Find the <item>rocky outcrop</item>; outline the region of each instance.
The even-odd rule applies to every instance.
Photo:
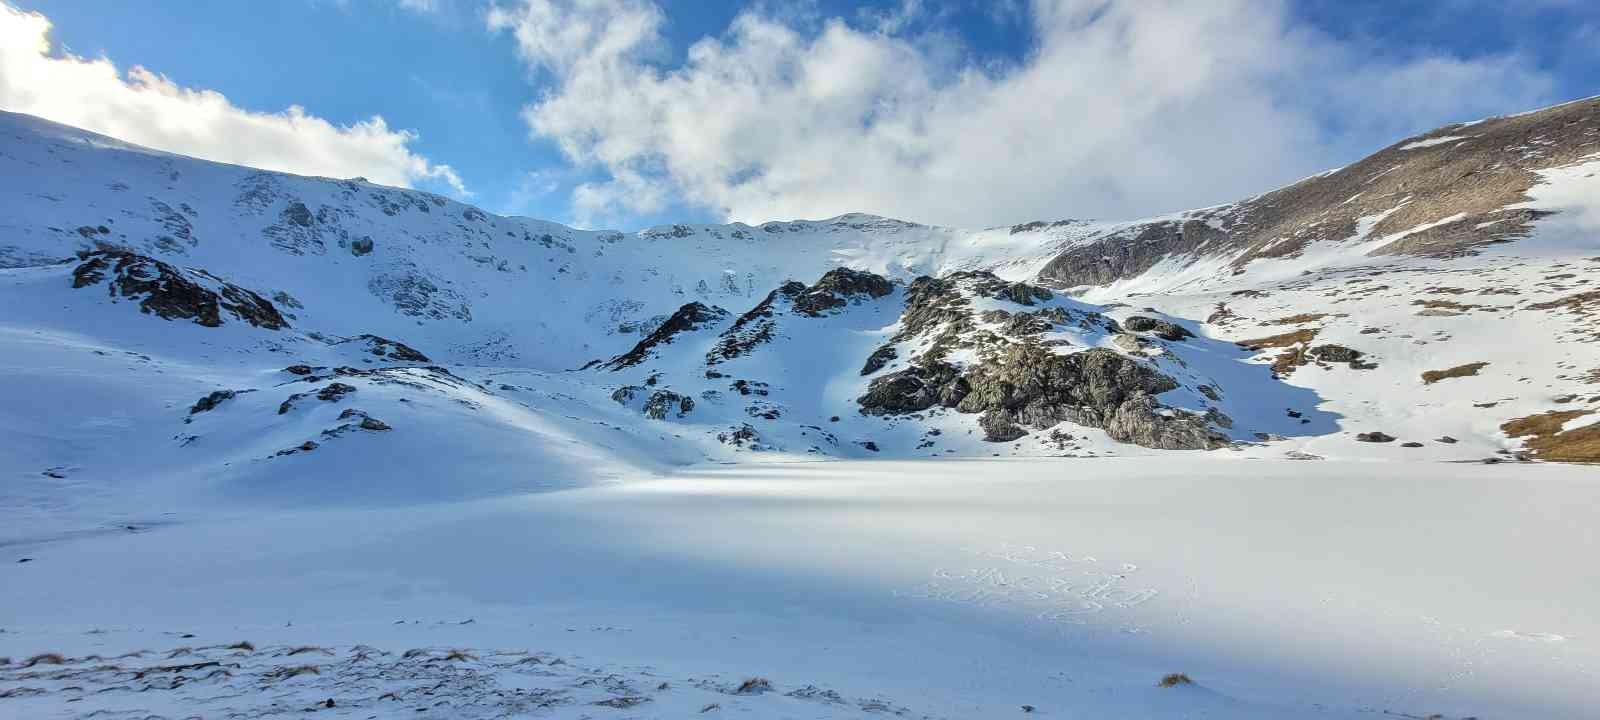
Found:
[[[1134,332],[1148,333],[1167,341],[1179,341],[1189,338],[1194,337],[1193,333],[1180,325],[1167,320],[1142,316],[1132,316],[1123,321],[1122,326],[1128,330]]]
[[[1153,396],[1178,388],[1177,382],[1139,362],[1108,349],[1097,348],[1061,356],[1038,344],[1024,343],[1011,346],[996,362],[984,363],[965,373],[944,362],[927,362],[877,378],[857,401],[865,414],[900,414],[918,412],[942,405],[964,413],[983,413],[979,423],[989,441],[1009,441],[1025,434],[1025,427],[1044,429],[1065,421],[1106,430],[1114,440],[1165,449],[1212,449],[1228,445],[1228,438],[1213,427],[1228,421],[1220,413],[1201,415],[1162,406]]]
[[[795,312],[809,316],[816,317],[854,302],[883,297],[893,292],[893,285],[888,279],[872,273],[841,267],[826,272],[814,285],[807,288],[793,299]]]
[[[991,442],[1006,442],[1028,435],[1027,431],[1017,424],[1011,414],[998,410],[991,410],[982,414],[979,419],[979,426],[983,431],[985,440]]]
[[[347,395],[357,391],[356,387],[340,382],[334,382],[314,392],[316,399],[326,402],[338,402]],[[313,395],[312,393],[296,393],[291,395],[280,404],[278,411],[279,415],[286,414],[292,410],[300,400]],[[307,379],[315,379],[314,376]]]
[[[757,347],[772,341],[776,331],[778,314],[792,306],[795,300],[806,290],[806,286],[796,281],[790,281],[771,292],[756,306],[737,319],[731,327],[724,331],[713,348],[706,356],[706,365],[713,365],[749,354]]]
[[[253,326],[273,330],[286,329],[288,323],[271,301],[251,291],[225,281],[202,270],[178,267],[144,256],[121,250],[102,250],[79,254],[80,263],[73,271],[73,288],[85,288],[105,283],[111,297],[137,300],[142,312],[171,320],[187,319],[206,327],[222,326],[224,312]]]
[[[919,412],[936,406],[955,407],[963,399],[970,388],[958,369],[952,365],[938,361],[928,361],[873,379],[864,395],[857,400],[863,413],[874,415],[889,415]]]
[[[1019,425],[1044,429],[1063,421],[1104,429],[1114,440],[1163,449],[1213,449],[1227,444],[1226,436],[1212,429],[1207,418],[1160,406],[1153,396],[1177,388],[1175,381],[1139,362],[1100,347],[1068,355],[1056,355],[1045,348],[1026,344],[1012,347],[997,364],[982,366],[967,377],[971,390],[956,407],[961,412],[1001,413]],[[990,420],[990,426],[1003,427],[998,420]]]
[[[630,385],[616,389],[611,396],[612,400],[624,406],[637,409],[648,418],[656,420],[665,420],[670,416],[680,418],[686,417],[696,407],[693,398],[668,390],[649,391],[646,387]]]
[[[437,277],[408,260],[395,260],[374,270],[367,283],[369,293],[394,307],[398,312],[412,317],[440,320],[452,319],[470,321],[472,317],[471,308],[465,297],[455,290],[449,288],[447,280]]]
[[[189,410],[190,415],[211,411],[226,401],[232,399],[242,392],[251,392],[251,390],[238,391],[225,389],[214,391],[196,401]]]
[[[362,334],[348,342],[354,342],[364,344],[368,353],[375,356],[398,362],[405,362],[426,363],[431,361],[428,357],[419,351],[403,343],[372,334]]]
[[[728,312],[720,307],[710,306],[697,302],[691,302],[683,305],[652,332],[627,352],[613,358],[600,367],[614,371],[635,366],[654,356],[658,347],[671,343],[675,337],[683,333],[695,331],[712,324],[719,323],[729,316]]]
[[[693,398],[669,391],[663,390],[652,393],[644,404],[643,412],[646,417],[657,420],[664,420],[670,415],[680,418],[687,416],[694,409],[695,405]]]
[[[885,345],[878,348],[869,356],[860,372],[863,377],[877,372],[894,360],[898,358],[898,352],[894,345]]]

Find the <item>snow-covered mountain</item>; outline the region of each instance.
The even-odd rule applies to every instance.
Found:
[[[494,215],[445,197],[348,180],[298,177],[174,156],[23,115],[0,113],[0,544],[0,634],[0,707],[38,716],[344,713],[354,717],[587,717],[614,712],[829,717],[984,717],[1037,710],[1095,717],[1427,717],[1584,717],[1593,704],[1594,582],[1538,555],[1594,552],[1590,470],[1520,461],[1600,461],[1600,97],[1409,137],[1357,163],[1239,203],[1132,222],[1053,221],[971,231],[854,214],[818,221],[654,227],[631,235]],[[796,463],[802,460],[931,458],[1142,456],[1091,461]]]
[[[631,235],[500,216],[440,196],[347,180],[299,177],[179,157],[15,113],[0,117],[0,291],[12,402],[0,423],[29,442],[9,444],[3,463],[30,477],[150,479],[178,494],[204,489],[295,497],[480,495],[526,485],[500,472],[506,463],[543,466],[540,482],[557,486],[698,461],[805,455],[852,457],[1107,454],[1211,450],[1246,456],[1480,460],[1525,452],[1553,459],[1594,459],[1600,373],[1593,311],[1600,306],[1600,100],[1590,99],[1526,114],[1455,125],[1399,142],[1363,161],[1239,203],[1127,224],[1060,220],[969,232],[856,214],[819,221],[654,227]],[[285,479],[309,463],[348,481],[285,492]]]

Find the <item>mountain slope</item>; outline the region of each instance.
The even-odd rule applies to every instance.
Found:
[[[471,497],[577,484],[699,462],[771,456],[863,457],[1120,454],[1215,449],[1245,457],[1453,460],[1598,458],[1599,356],[1600,99],[1451,127],[1399,142],[1358,163],[1240,203],[1125,224],[1069,220],[967,232],[856,214],[820,221],[656,227],[630,235],[494,215],[444,197],[347,180],[296,177],[172,156],[18,114],[0,115],[0,299],[12,404],[0,423],[31,441],[6,448],[0,462],[19,480],[13,492],[34,508],[69,482],[83,501],[127,491],[240,494],[277,502],[378,502]],[[312,489],[284,482],[284,476],[318,477]],[[540,466],[533,480],[508,469]]]

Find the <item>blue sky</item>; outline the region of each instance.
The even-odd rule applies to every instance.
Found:
[[[998,225],[1039,217],[1147,215],[1233,199],[1344,162],[1433,125],[1600,93],[1600,4],[1584,1],[1395,3],[1372,0],[1260,1],[1201,11],[1154,2],[878,2],[502,0],[498,24],[476,0],[288,0],[269,2],[3,0],[49,19],[50,54],[109,59],[121,72],[140,65],[183,88],[217,91],[245,113],[280,113],[292,105],[339,128],[381,116],[390,130],[411,130],[403,160],[451,167],[473,202],[493,211],[628,228],[669,221],[753,220],[860,210],[953,224]],[[647,30],[616,52],[597,50],[610,33],[635,21]],[[133,140],[205,156],[210,148],[161,135]],[[409,172],[407,184],[461,195],[430,171]],[[94,103],[97,90],[87,87],[53,105],[73,123],[73,104]],[[690,60],[689,48],[707,37],[717,50],[715,62]],[[30,111],[24,95],[0,97],[5,108]],[[336,137],[311,141],[307,154],[338,145]],[[256,139],[256,144],[299,142],[288,134]],[[219,147],[216,159],[243,161]]]

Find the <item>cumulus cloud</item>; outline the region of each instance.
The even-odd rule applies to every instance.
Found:
[[[1022,61],[997,66],[949,48],[947,33],[910,34],[921,3],[905,2],[866,23],[830,18],[812,22],[753,9],[740,14],[723,33],[697,41],[674,63],[662,31],[668,15],[651,0],[520,0],[487,13],[490,30],[509,33],[545,91],[523,111],[532,135],[554,142],[574,165],[600,172],[606,179],[575,188],[572,208],[580,222],[616,221],[681,202],[743,221],[828,216],[859,210],[929,222],[973,226],[1058,217],[1133,217],[1238,199],[1349,160],[1432,125],[1546,102],[1553,82],[1524,58],[1512,54],[1467,58],[1432,53],[1385,59],[1293,23],[1288,7],[1273,0],[1035,0],[1025,10],[1034,45]]]
[[[464,197],[469,194],[456,172],[449,165],[437,164],[409,149],[417,135],[407,130],[390,128],[380,115],[346,126],[335,125],[295,105],[280,113],[256,113],[234,106],[222,93],[182,86],[137,65],[122,74],[108,58],[88,59],[64,53],[53,54],[49,38],[50,22],[44,15],[20,11],[0,2],[0,108],[35,115],[154,148],[207,159],[307,175],[338,177],[364,176],[377,183],[408,187],[421,183],[437,183]]]

